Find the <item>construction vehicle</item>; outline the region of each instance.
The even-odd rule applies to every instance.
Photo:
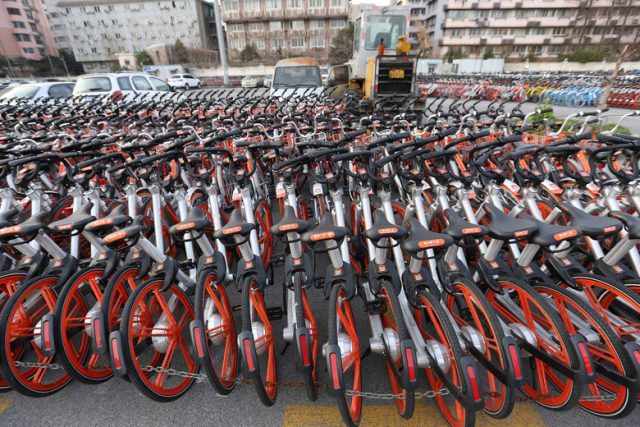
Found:
[[[411,7],[406,6],[365,6],[355,21],[353,51],[352,57],[347,63],[330,68],[327,83],[327,92],[336,97],[341,97],[346,93],[352,93],[360,99],[359,103],[362,109],[376,111],[384,110],[395,111],[420,110],[424,108],[424,103],[419,99],[416,89],[416,73],[417,57],[412,55],[397,55],[396,48],[400,36],[405,35],[409,24]],[[382,52],[380,44],[385,44]]]

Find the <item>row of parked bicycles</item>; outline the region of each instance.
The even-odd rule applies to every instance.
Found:
[[[250,382],[264,406],[274,405],[279,389],[279,371],[295,371],[311,402],[323,391],[333,398],[347,426],[360,423],[369,377],[361,360],[376,354],[389,382],[387,395],[403,418],[411,418],[419,400],[431,397],[451,426],[473,425],[478,411],[500,419],[507,418],[519,399],[531,400],[552,411],[577,407],[602,418],[622,418],[634,412],[640,391],[640,233],[639,138],[588,131],[588,122],[601,111],[580,112],[587,129],[529,135],[547,111],[539,110],[527,115],[496,103],[481,112],[461,104],[445,112],[434,102],[423,112],[381,116],[363,115],[350,101],[295,90],[273,99],[250,91],[227,92],[208,90],[181,98],[51,101],[36,105],[18,100],[0,107],[0,364],[0,388],[36,397],[52,395],[74,380],[90,385],[121,376],[151,400],[170,401],[182,397],[197,380],[206,378],[218,395],[230,395],[239,381]],[[295,352],[294,367],[278,363],[280,339]],[[267,306],[275,293],[283,306]]]
[[[480,99],[491,100],[508,97],[517,102],[528,100],[532,102],[554,105],[580,108],[598,106],[603,94],[603,88],[606,76],[555,76],[524,75],[506,76],[502,75],[492,76],[485,75],[479,78],[475,76],[432,76],[423,80],[422,93],[426,96],[472,99]],[[625,78],[619,78],[608,94],[606,104],[610,107],[634,109],[640,108],[640,88],[635,81],[630,81]]]

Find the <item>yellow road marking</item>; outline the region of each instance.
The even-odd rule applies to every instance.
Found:
[[[372,426],[395,426],[410,427],[415,426],[426,427],[446,427],[447,423],[435,405],[417,404],[413,417],[409,421],[401,418],[393,405],[365,405],[361,425],[365,427]],[[283,427],[318,426],[334,426],[338,427],[344,425],[337,407],[329,405],[287,405],[284,416]],[[485,427],[495,427],[507,425],[511,427],[546,427],[537,408],[534,404],[519,402],[510,416],[505,420],[496,420],[483,413],[476,413],[476,424]]]
[[[13,399],[7,398],[0,398],[0,414],[4,413],[9,407],[11,404]]]

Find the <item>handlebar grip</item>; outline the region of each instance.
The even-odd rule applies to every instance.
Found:
[[[335,143],[341,145],[352,140],[361,135],[365,134],[368,130],[365,128],[351,132],[347,133]]]
[[[535,112],[538,115],[549,113],[551,113],[553,112],[553,108],[545,108],[541,109],[536,109]]]
[[[620,136],[610,135],[606,135],[601,133],[597,135],[597,137],[598,141],[603,143],[606,144],[626,144],[630,142],[628,139]]]

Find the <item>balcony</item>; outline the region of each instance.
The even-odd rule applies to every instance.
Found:
[[[485,9],[548,9],[551,5],[555,8],[576,8],[580,6],[581,0],[567,0],[550,5],[550,2],[545,0],[504,0],[499,2],[499,7],[495,7],[497,2],[460,0],[448,0],[445,10],[462,10]],[[609,3],[608,6],[610,7],[610,0],[594,0],[594,4],[596,2]]]
[[[289,9],[285,10],[283,15],[286,17],[295,18],[304,18],[306,15],[305,10],[301,8],[297,8],[299,9]]]

